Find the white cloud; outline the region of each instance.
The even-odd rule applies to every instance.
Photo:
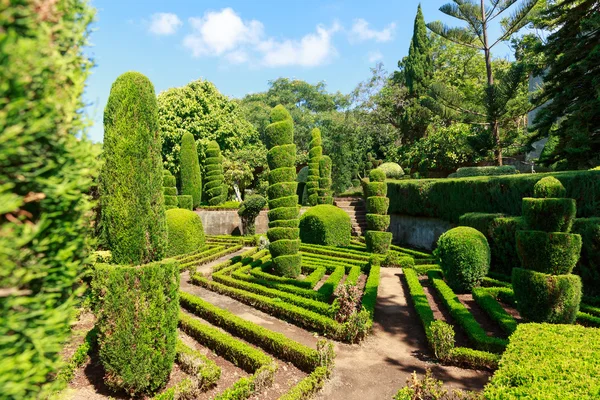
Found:
[[[321,25],[317,26],[316,32],[307,34],[299,39],[276,39],[265,35],[264,26],[259,20],[243,20],[232,8],[225,8],[219,11],[208,11],[201,17],[195,17],[188,19],[192,28],[192,33],[186,35],[183,41],[183,45],[190,50],[193,57],[200,57],[205,56],[214,57],[221,56],[230,63],[238,64],[246,62],[269,67],[296,66],[314,67],[326,63],[337,53],[332,41],[333,34],[341,30],[341,26],[336,22],[329,28]]]
[[[381,60],[383,57],[382,53],[379,51],[372,51],[367,54],[369,63],[373,63]]]
[[[395,23],[391,23],[381,31],[374,30],[369,28],[369,24],[366,20],[362,19],[355,20],[350,32],[350,40],[354,42],[360,42],[370,40],[374,40],[377,42],[386,42],[392,40],[395,29]]]
[[[150,32],[157,35],[173,35],[182,24],[182,22],[176,14],[170,13],[156,13],[151,16],[151,19],[149,29]]]

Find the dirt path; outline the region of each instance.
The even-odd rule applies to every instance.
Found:
[[[198,266],[196,270],[199,273],[203,274],[210,273],[213,266],[228,260],[236,256],[238,256],[247,251],[253,248],[251,247],[243,247],[243,248],[233,253],[227,254],[215,260],[205,264]],[[183,280],[183,275],[182,278]]]

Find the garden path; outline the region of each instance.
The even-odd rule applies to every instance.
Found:
[[[321,399],[359,400],[391,398],[403,386],[414,370],[422,376],[429,367],[435,377],[444,381],[448,388],[472,389],[479,390],[487,383],[491,373],[441,365],[431,362],[424,332],[419,319],[405,294],[408,290],[401,279],[402,273],[401,268],[382,268],[372,334],[361,345],[351,345],[335,342],[336,358],[334,371],[331,378],[316,398]],[[189,283],[189,276],[187,272],[181,275],[181,290],[196,295],[239,316],[272,330],[279,332],[301,343],[315,348],[318,336],[301,328],[271,316],[226,296],[215,293]],[[216,260],[213,265],[225,260],[233,255],[229,255],[222,260]],[[207,272],[211,269],[206,267]]]

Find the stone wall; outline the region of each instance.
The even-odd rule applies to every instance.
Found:
[[[391,214],[391,220],[389,230],[393,235],[393,244],[404,245],[430,251],[434,249],[438,239],[441,234],[454,227],[456,225],[440,219],[421,217],[417,217],[395,214]]]
[[[227,235],[231,234],[238,235],[242,234],[242,228],[241,219],[237,213],[237,210],[212,210],[198,209],[194,211],[201,217],[205,233],[209,235]],[[257,234],[265,234],[268,228],[268,223],[267,210],[262,210],[255,222]],[[300,216],[307,210],[303,207],[300,211]]]

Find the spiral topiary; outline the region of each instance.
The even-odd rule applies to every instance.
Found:
[[[556,178],[546,177],[537,182],[534,187],[535,198],[523,198],[523,219],[528,230],[517,231],[516,236],[517,252],[523,268],[514,268],[512,272],[513,287],[518,310],[525,319],[536,322],[563,323],[573,323],[579,310],[582,293],[581,279],[571,273],[579,259],[582,246],[581,236],[570,232],[576,212],[575,200],[562,198],[566,192],[561,183]]]
[[[313,206],[317,204],[319,195],[318,196],[320,173],[320,160],[322,156],[321,135],[319,128],[314,128],[311,132],[311,140],[309,146],[309,159],[308,166],[309,168],[307,181],[306,185],[308,197],[308,205]]]
[[[332,181],[331,177],[332,163],[331,158],[327,156],[322,156],[319,162],[319,181],[318,198],[317,200],[318,204],[326,204],[333,205],[333,198],[331,195],[331,189]]]
[[[386,232],[390,222],[390,218],[387,214],[387,208],[389,205],[389,199],[387,199],[387,186],[385,182],[386,176],[384,172],[377,169],[372,169],[369,175],[370,181],[364,183],[365,194],[367,198],[367,231],[365,235],[365,240],[368,252],[385,254],[389,249],[393,235],[389,232]]]
[[[191,133],[187,132],[182,136],[181,142],[180,157],[180,169],[181,189],[182,195],[188,195],[192,196],[192,207],[194,208],[200,206],[202,190],[202,183],[196,145],[194,137]]]
[[[293,143],[293,121],[288,111],[282,106],[278,104],[271,112],[271,122],[266,129],[266,139],[268,151],[267,158],[270,171],[269,176],[268,200],[270,212],[268,212],[269,224],[268,234],[270,242],[269,248],[273,261],[274,271],[281,276],[296,277],[301,273],[301,257],[298,253],[300,243],[298,228],[298,198],[296,194],[297,187],[295,161],[296,147]]]
[[[206,172],[204,189],[207,198],[208,204],[212,206],[221,204],[225,201],[226,193],[224,193],[224,179],[221,153],[219,145],[216,141],[212,141],[207,145],[206,156]]]
[[[164,199],[165,208],[166,210],[178,207],[178,198],[176,184],[176,179],[171,173],[171,172],[165,169],[163,172],[163,184],[162,184]]]

